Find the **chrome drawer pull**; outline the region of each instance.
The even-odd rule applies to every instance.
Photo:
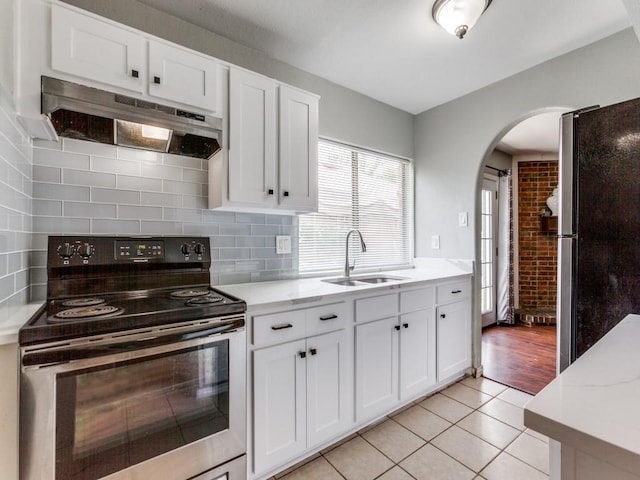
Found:
[[[294,327],[293,326],[293,325],[289,323],[285,324],[283,324],[275,325],[271,326],[271,329],[275,331],[285,329]]]
[[[325,321],[335,319],[339,318],[338,317],[338,315],[332,314],[330,315],[328,315],[319,317],[319,318],[321,321]]]

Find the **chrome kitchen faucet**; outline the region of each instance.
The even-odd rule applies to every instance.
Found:
[[[344,277],[349,278],[351,272],[355,267],[355,261],[354,266],[350,266],[349,259],[349,241],[350,235],[354,232],[358,234],[360,240],[361,248],[361,252],[366,252],[366,245],[363,239],[362,235],[360,231],[356,229],[352,229],[347,233],[346,237],[345,260],[345,264]]]

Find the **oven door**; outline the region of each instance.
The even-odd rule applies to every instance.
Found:
[[[145,479],[187,479],[243,455],[246,449],[245,354],[244,318],[240,316],[225,322],[216,321],[213,328],[200,322],[175,328],[102,338],[80,345],[61,345],[45,349],[22,349],[20,479],[25,480],[44,479],[48,480]]]

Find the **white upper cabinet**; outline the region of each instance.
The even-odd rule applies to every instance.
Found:
[[[116,87],[157,99],[166,100],[220,115],[222,107],[222,66],[214,59],[174,45],[154,39],[116,24],[57,5],[52,6],[51,69],[90,81],[90,85],[100,88]]]
[[[178,102],[189,105],[198,106],[208,111],[217,112],[221,103],[220,73],[220,65],[211,59],[158,41],[149,40],[149,95],[159,98]]]
[[[279,91],[280,119],[279,125],[280,181],[279,201],[283,207],[300,211],[317,211],[317,198],[318,102],[317,97],[281,84]]]
[[[272,207],[276,205],[276,177],[277,145],[276,140],[277,124],[276,104],[277,86],[273,80],[242,70],[231,68],[230,73],[229,112],[230,127],[229,132],[229,183],[228,198],[233,203],[263,205]]]
[[[142,93],[144,88],[142,75],[146,67],[146,40],[139,35],[115,26],[55,5],[52,8],[52,26],[51,65],[53,69],[83,78],[88,79]]]
[[[318,96],[282,84],[272,79],[244,70],[231,67],[229,79],[229,144],[227,156],[221,155],[213,158],[210,165],[210,208],[255,211],[276,210],[280,212],[297,213],[317,211],[317,160],[318,126]]]

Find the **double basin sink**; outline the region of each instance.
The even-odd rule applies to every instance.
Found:
[[[322,281],[336,285],[349,286],[361,286],[367,284],[379,284],[403,280],[407,278],[387,275],[366,275],[368,276],[344,277],[324,279]]]

